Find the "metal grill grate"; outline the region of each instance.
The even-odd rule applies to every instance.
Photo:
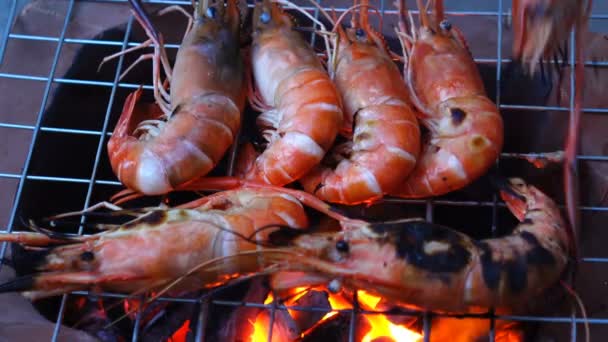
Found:
[[[124,69],[123,57],[119,58],[112,82],[103,82],[92,79],[73,79],[56,77],[56,69],[63,47],[67,44],[75,44],[122,47],[122,49],[139,44],[129,40],[134,22],[131,16],[128,21],[123,41],[69,38],[66,33],[75,8],[79,5],[73,0],[68,1],[64,17],[63,26],[58,36],[47,36],[10,33],[16,16],[17,0],[11,0],[9,16],[4,33],[0,41],[0,63],[5,56],[6,47],[10,40],[18,40],[38,42],[46,42],[54,44],[53,61],[47,76],[0,72],[0,81],[10,79],[45,83],[43,95],[35,124],[31,125],[0,122],[0,128],[31,131],[32,137],[21,173],[0,171],[0,178],[18,180],[18,186],[6,229],[7,233],[16,228],[17,212],[23,200],[23,191],[26,181],[35,181],[32,186],[46,182],[63,183],[80,183],[87,186],[86,194],[82,208],[91,206],[93,189],[97,185],[114,186],[117,191],[122,185],[115,179],[100,179],[98,175],[103,147],[111,133],[110,116],[118,88],[138,88],[139,84],[119,82],[119,76]],[[104,118],[100,130],[89,130],[47,126],[42,125],[45,110],[53,84],[107,87],[111,90]],[[46,132],[67,134],[78,140],[88,136],[98,140],[90,177],[84,178],[65,176],[48,176],[31,174],[30,168],[34,147],[38,141],[40,132]],[[509,15],[510,4],[502,0],[497,0],[496,11],[447,11],[447,15],[464,16],[482,16],[495,17],[497,21],[496,58],[475,58],[476,62],[482,64],[505,64],[510,62],[503,51],[503,22]],[[504,206],[495,196],[490,200],[467,201],[446,199],[420,200],[404,200],[390,199],[386,201],[407,204],[413,203],[425,205],[427,219],[432,221],[434,217],[434,209],[441,206],[485,207],[492,209],[492,233],[496,230],[497,209]],[[202,299],[188,299],[160,298],[159,300],[168,301],[202,303],[196,328],[196,341],[203,341],[209,304],[231,306],[265,307],[271,310],[270,327],[273,323],[275,310],[287,308],[273,303],[269,305],[215,300],[206,297]],[[574,105],[571,100],[568,107],[526,105],[522,104],[505,104],[501,102],[501,90],[502,68],[496,67],[496,104],[503,110],[550,111],[564,114],[570,112]],[[507,320],[571,324],[571,340],[575,341],[578,334],[577,325],[584,322],[583,318],[572,316],[555,317],[527,316],[490,316],[492,328],[496,319]],[[67,295],[62,300],[52,340],[57,339],[64,313]],[[578,155],[579,161],[592,162],[608,162],[608,155]],[[351,315],[350,340],[354,339],[356,316],[364,312],[355,305],[354,309],[349,311]],[[397,14],[388,1],[380,0],[378,6],[384,16]],[[608,212],[608,206],[585,205],[578,208],[585,212]],[[501,153],[501,160],[532,156],[536,153],[505,153]],[[431,314],[423,313],[425,340],[428,340],[431,323]],[[587,256],[583,258],[583,263],[607,263],[608,258]],[[608,108],[584,108],[585,115],[594,114],[608,114]],[[157,0],[146,3],[190,5],[190,1],[165,1]],[[598,61],[586,61],[586,67],[608,67],[608,62]],[[587,319],[588,324],[608,324],[608,318]],[[608,13],[592,13],[592,20],[608,20]],[[127,296],[103,292],[100,297],[126,298]],[[302,6],[318,17],[319,13],[314,7]],[[5,255],[8,244],[1,244],[0,257]],[[570,47],[569,64],[573,65],[574,49]],[[296,310],[318,310],[310,307],[289,307]],[[571,70],[570,89],[574,89],[574,76]],[[137,340],[138,333],[136,320],[133,341]],[[100,2],[126,2],[126,0],[101,0]],[[168,43],[167,48],[176,49],[178,45]],[[75,292],[71,295],[87,295],[87,292]],[[235,153],[234,147],[230,154],[233,162]],[[344,11],[345,7],[334,9],[338,12]],[[494,340],[493,328],[489,337]],[[144,89],[152,89],[151,85],[145,85]],[[559,119],[566,120],[565,114]]]

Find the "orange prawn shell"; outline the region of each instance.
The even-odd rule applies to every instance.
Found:
[[[240,166],[239,170],[246,170],[245,178],[279,186],[283,186],[299,179],[319,163],[333,143],[343,122],[342,105],[340,96],[313,49],[303,39],[298,32],[294,31],[286,15],[280,11],[276,4],[272,4],[270,14],[272,19],[267,23],[258,22],[254,29],[251,57],[251,62],[257,90],[265,104],[272,108],[258,117],[258,125],[269,132],[267,138],[269,143],[265,151],[257,157],[251,166]],[[259,4],[254,12],[259,17],[264,4]],[[249,162],[251,158],[241,158]]]
[[[246,94],[243,62],[239,45],[239,17],[234,0],[229,0],[223,17],[202,17],[198,12],[194,24],[183,40],[178,50],[171,77],[170,101],[166,103],[156,92],[154,96],[167,115],[162,121],[156,113],[157,109],[138,105],[141,88],[128,97],[114,132],[108,143],[108,153],[112,168],[118,179],[130,189],[148,195],[165,194],[182,184],[205,175],[217,165],[235,139],[241,124],[241,114],[245,105]],[[142,129],[146,135],[134,137],[134,128],[145,119],[152,119]],[[161,72],[154,68],[155,78]]]
[[[115,131],[108,142],[109,159],[113,170],[119,180],[128,188],[142,190],[149,194],[158,194],[163,193],[187,181],[201,176],[207,173],[219,162],[226,150],[232,143],[240,125],[240,111],[234,104],[220,97],[202,97],[196,98],[182,106],[178,117],[168,121],[161,129],[158,136],[150,140],[140,140],[132,134],[137,123],[148,118],[157,118],[162,113],[158,107],[138,103],[142,90],[141,88],[128,96]],[[160,188],[154,185],[147,187],[149,177],[164,178],[160,183],[166,184]],[[199,154],[197,158],[192,158],[193,145],[205,152],[205,156]]]
[[[381,223],[369,223],[335,233],[301,235],[292,241],[294,254],[284,258],[284,270],[309,272],[295,279],[287,273],[278,273],[273,280],[273,286],[279,290],[284,290],[285,285],[304,286],[310,281],[318,284],[324,276],[326,281],[336,279],[348,288],[360,288],[406,307],[453,313],[486,312],[491,307],[509,310],[523,308],[529,300],[557,282],[568,265],[569,241],[566,225],[558,208],[553,201],[537,189],[516,179],[511,182],[515,197],[503,196],[512,212],[520,219],[520,223],[510,236],[481,240],[475,240],[455,230],[420,220],[405,220]]]
[[[342,130],[342,134],[352,139],[348,155],[333,168],[321,165],[300,180],[305,190],[329,202],[349,204],[357,204],[376,200],[385,194],[396,189],[413,169],[420,151],[420,129],[408,94],[408,90],[396,65],[383,48],[365,37],[360,38],[351,32],[342,35],[335,49],[337,54],[335,64],[334,81],[344,104],[345,121]]]
[[[484,85],[476,65],[466,46],[462,46],[458,41],[451,36],[446,36],[440,33],[432,33],[422,28],[422,34],[416,42],[412,50],[407,69],[408,73],[408,80],[421,106],[428,109],[422,113],[435,110],[435,106],[451,98],[485,94]]]
[[[456,28],[434,30],[428,27],[420,27],[418,38],[411,49],[405,75],[420,121],[429,131],[428,139],[424,142],[422,151],[416,167],[405,181],[392,195],[408,198],[418,198],[442,195],[463,188],[482,175],[496,162],[504,143],[504,124],[497,106],[487,96],[480,74],[461,34]]]
[[[103,290],[127,293],[144,289],[149,290],[168,283],[185,274],[201,263],[220,257],[235,255],[239,252],[264,249],[252,241],[266,241],[273,229],[259,229],[271,225],[288,226],[300,229],[308,227],[308,218],[301,203],[291,196],[268,190],[244,190],[240,189],[219,193],[178,208],[153,210],[123,225],[118,229],[100,233],[96,235],[79,237],[80,241],[51,249],[45,258],[37,261],[39,273],[33,276],[34,281],[31,296],[40,298],[67,290],[86,289],[94,284]],[[177,291],[198,289],[208,286],[215,286],[217,281],[232,275],[260,271],[261,263],[254,255],[242,258],[225,260],[219,269],[196,271],[172,290]],[[39,233],[14,233],[0,236],[0,240],[26,244],[30,241],[37,243]]]

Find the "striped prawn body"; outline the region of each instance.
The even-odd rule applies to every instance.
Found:
[[[349,288],[364,289],[396,304],[440,312],[460,313],[467,312],[483,312],[493,307],[503,310],[517,309],[549,287],[558,283],[568,263],[572,245],[568,233],[568,228],[556,204],[541,191],[517,178],[511,178],[501,190],[501,195],[510,210],[520,221],[511,234],[496,238],[476,240],[451,228],[417,219],[410,219],[387,222],[349,222],[341,232],[311,234],[292,232],[293,237],[282,252],[268,252],[283,271],[273,275],[272,286],[279,292],[293,287],[333,283]]]
[[[406,198],[419,198],[439,196],[465,187],[483,175],[496,162],[502,149],[504,140],[503,121],[498,108],[488,97],[478,70],[461,32],[449,22],[443,19],[443,1],[435,0],[434,21],[431,21],[420,0],[418,4],[421,15],[421,26],[416,30],[412,27],[412,32],[408,35],[405,28],[405,2],[400,0],[400,29],[399,33],[406,55],[404,74],[420,123],[428,130],[428,134],[424,136],[422,150],[416,166],[412,172],[406,179],[391,195]]]
[[[333,157],[339,160],[336,166],[322,165],[301,180],[305,190],[326,201],[351,205],[378,200],[390,191],[396,190],[414,168],[420,149],[420,129],[409,96],[407,87],[398,68],[391,58],[381,35],[373,30],[368,21],[367,1],[362,1],[359,22],[353,21],[353,26],[345,30],[337,26],[339,36],[338,43],[334,45],[335,54],[333,66],[334,81],[343,99],[346,117],[344,131],[349,140],[332,151]]]
[[[268,144],[260,155],[249,158],[239,158],[248,162],[239,166],[239,174],[246,179],[260,181],[274,185],[282,186],[298,180],[320,162],[334,142],[343,121],[343,113],[341,100],[337,90],[312,47],[293,28],[289,18],[277,5],[268,1],[263,1],[254,9],[254,29],[251,53],[251,63],[255,87],[250,93],[253,107],[263,112],[256,120]],[[245,150],[244,154],[254,152]]]
[[[255,256],[235,260],[227,260],[219,270],[191,272],[197,265],[216,259],[262,248],[257,242],[266,240],[273,229],[260,229],[271,225],[307,228],[308,221],[303,205],[295,198],[287,194],[265,189],[238,189],[218,193],[174,208],[160,208],[133,210],[119,209],[114,214],[136,216],[133,220],[119,226],[102,226],[106,231],[93,235],[69,237],[52,233],[22,232],[0,234],[0,241],[14,242],[39,251],[34,253],[36,273],[18,278],[0,286],[0,292],[21,291],[27,298],[38,299],[78,290],[97,289],[127,293],[160,289],[181,277],[187,276],[171,289],[175,291],[190,291],[219,285],[237,273],[258,271],[260,266]]]

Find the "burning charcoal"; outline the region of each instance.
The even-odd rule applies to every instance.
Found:
[[[300,331],[288,312],[283,310],[275,310],[272,331],[272,342],[292,341],[296,339],[300,336]],[[254,329],[253,333],[245,336],[245,341],[251,340],[254,342],[265,342],[268,340],[270,323],[271,319],[271,314],[270,310],[261,310],[257,316],[253,325]]]
[[[104,307],[104,303],[100,300],[95,300],[82,296],[74,296],[68,299],[65,315],[64,323],[71,325],[75,328],[86,332],[97,338],[100,342],[120,342],[125,341],[121,334],[120,328],[115,324],[111,324],[112,322],[107,313]]]
[[[301,342],[331,341],[340,342],[348,342],[349,333],[350,315],[345,313],[337,313],[323,321],[319,322],[314,326],[304,333],[300,341]]]
[[[196,303],[173,303],[163,302],[169,304],[162,306],[162,310],[153,310],[154,315],[147,315],[147,321],[141,325],[141,329],[140,334],[143,341],[163,341],[175,335],[175,333],[184,328],[187,332],[190,320],[195,312]]]
[[[307,311],[299,310],[291,310],[291,316],[301,331],[305,331],[311,327],[328,313],[332,309],[328,300],[328,294],[324,291],[311,290],[294,302],[293,306],[322,308],[327,309],[326,311],[314,310]]]
[[[244,338],[240,335],[250,336],[253,332],[253,326],[251,322],[255,322],[255,320],[260,311],[260,308],[254,308],[241,306],[235,309],[225,321],[225,323],[220,325],[215,340],[222,341],[232,341],[249,340],[248,338]],[[265,285],[261,279],[255,279],[251,284],[246,294],[243,298],[243,302],[262,303],[269,293],[269,288]],[[230,307],[222,307],[227,309]]]

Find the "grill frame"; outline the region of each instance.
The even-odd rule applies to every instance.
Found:
[[[45,36],[10,33],[16,16],[17,0],[12,0],[5,32],[0,39],[0,64],[5,57],[5,52],[9,39],[56,42],[57,44],[48,77],[0,72],[0,79],[15,79],[41,82],[45,82],[44,93],[35,125],[14,124],[0,121],[0,128],[32,131],[32,138],[24,165],[21,173],[0,172],[0,179],[18,179],[18,185],[8,224],[4,232],[11,232],[15,227],[16,214],[22,199],[22,190],[26,180],[33,180],[45,182],[60,182],[88,184],[87,192],[83,209],[90,206],[92,193],[94,185],[107,185],[121,187],[121,183],[115,180],[98,179],[97,172],[106,137],[111,135],[109,124],[110,114],[117,88],[138,88],[139,84],[119,82],[118,78],[124,67],[122,55],[118,60],[113,81],[105,82],[54,77],[63,44],[82,44],[119,46],[123,49],[139,44],[129,40],[135,19],[130,15],[123,41],[84,39],[77,39],[66,37],[66,33],[75,4],[75,0],[69,0],[62,29],[58,36]],[[30,175],[29,169],[34,147],[40,132],[68,133],[78,136],[87,135],[100,137],[90,178],[82,178]],[[52,84],[92,85],[112,88],[109,101],[101,130],[85,130],[43,126],[42,121]],[[201,303],[195,330],[195,341],[203,341],[210,304],[235,307],[239,306],[266,308],[271,311],[270,327],[272,327],[276,310],[286,310],[286,306],[277,304],[245,303],[238,301],[212,300],[212,296],[207,295],[198,299],[185,299],[161,297],[161,301]],[[608,324],[608,319],[598,318],[584,319],[574,315],[558,317],[540,316],[506,316],[490,315],[491,324],[490,341],[494,340],[494,323],[496,319],[504,320],[571,324],[571,340],[576,342],[578,331],[577,325],[586,322],[590,324]],[[497,18],[497,45],[496,58],[474,58],[477,63],[505,64],[511,61],[503,55],[502,41],[503,37],[503,20],[510,15],[502,0],[496,0],[499,8],[495,11],[446,11],[446,15],[481,16],[492,16]],[[492,207],[492,233],[496,230],[496,210],[504,206],[494,194],[492,201],[416,200],[390,199],[390,202],[409,204],[424,204],[426,209],[426,219],[432,221],[435,206],[452,206]],[[561,112],[569,112],[571,117],[574,104],[571,98],[568,107],[519,105],[501,103],[501,87],[502,67],[496,67],[496,80],[497,92],[494,100],[500,109]],[[360,309],[355,303],[354,310],[342,310],[351,314],[349,341],[353,341],[356,328],[356,315],[370,312]],[[56,341],[60,330],[68,295],[63,295],[55,326],[54,333],[51,340]],[[429,341],[432,313],[414,313],[423,317],[425,341]],[[597,162],[608,162],[608,155],[577,155],[578,161]],[[537,153],[510,153],[502,152],[499,160],[514,158],[535,157]],[[145,4],[190,5],[190,1],[150,0]],[[592,212],[608,212],[608,206],[579,206],[579,211]],[[608,114],[608,108],[583,108],[583,114]],[[582,257],[582,263],[607,263],[608,258],[594,257]],[[572,32],[570,42],[569,67],[574,65],[574,35]],[[103,298],[126,298],[130,296],[104,292],[97,295]],[[380,0],[381,15],[396,14],[394,10],[386,9],[385,0]],[[608,62],[586,61],[584,66],[601,67],[608,67]],[[289,306],[289,309],[306,311],[325,310],[324,308]],[[138,314],[134,325],[133,342],[138,339],[138,324],[142,315]],[[608,20],[608,13],[604,14],[592,13],[591,20]],[[574,88],[574,68],[571,67],[569,81],[571,94]],[[86,0],[90,2],[123,3],[127,0]],[[235,143],[230,151],[230,165],[233,164],[236,153]],[[0,249],[0,258],[5,256],[8,243],[2,243]],[[318,18],[319,12],[315,7],[304,6]],[[478,317],[482,319],[488,319],[487,315],[464,315],[464,317]],[[90,295],[85,291],[76,291],[69,295]],[[175,44],[166,44],[167,48],[174,49],[180,47]],[[152,89],[152,85],[145,85],[143,89]],[[345,8],[335,8],[339,13]],[[269,342],[272,337],[272,329],[270,329]],[[85,222],[85,218],[81,216],[81,224]],[[418,12],[413,10],[413,14],[417,16]],[[83,234],[81,226],[78,233]],[[253,6],[248,0],[248,7]],[[3,264],[0,259],[0,269]]]

